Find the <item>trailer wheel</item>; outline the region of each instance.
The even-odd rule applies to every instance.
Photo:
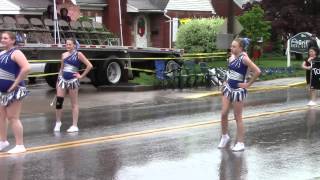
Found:
[[[115,84],[119,83],[122,77],[123,73],[122,71],[123,71],[122,67],[119,62],[112,60],[105,63],[103,67],[104,71],[104,75],[106,78],[108,84]]]
[[[51,73],[57,73],[59,70],[59,64],[57,63],[51,64],[53,63],[46,63],[44,70],[45,75],[46,74]],[[56,88],[56,84],[58,75],[48,75],[50,76],[45,76],[45,80],[50,87],[55,88]]]

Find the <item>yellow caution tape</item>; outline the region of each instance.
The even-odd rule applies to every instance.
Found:
[[[217,52],[213,53],[186,53],[182,55],[185,56],[202,56],[209,55],[207,56],[212,55],[227,55],[227,52]]]
[[[39,63],[52,62],[60,62],[60,60],[28,60],[29,63]]]
[[[31,74],[27,76],[27,78],[32,77],[43,77],[48,76],[57,75],[60,73],[58,72],[54,73],[47,73],[35,74]],[[83,71],[86,69],[82,69],[77,72]]]
[[[58,73],[45,73],[43,74],[32,74],[27,76],[28,78],[31,77],[42,77],[56,75],[60,74]]]
[[[126,67],[123,69],[126,69],[134,71],[138,71],[151,73],[155,73],[155,71],[153,70],[147,69],[133,68]]]

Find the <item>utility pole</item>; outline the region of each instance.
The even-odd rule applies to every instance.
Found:
[[[227,30],[228,34],[234,34],[234,4],[233,0],[228,0],[228,12],[227,15],[228,13],[227,21],[228,19]]]

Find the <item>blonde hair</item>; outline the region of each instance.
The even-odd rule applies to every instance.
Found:
[[[238,43],[240,47],[244,49],[245,47],[245,46],[244,42],[242,38],[237,38],[233,40]]]

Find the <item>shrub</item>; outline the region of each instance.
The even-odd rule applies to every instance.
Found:
[[[184,50],[189,53],[201,53],[212,52],[217,49],[215,44],[217,32],[219,27],[223,24],[224,20],[223,18],[203,18],[201,19],[193,19],[185,24],[181,25],[178,32],[177,37],[176,47]]]

